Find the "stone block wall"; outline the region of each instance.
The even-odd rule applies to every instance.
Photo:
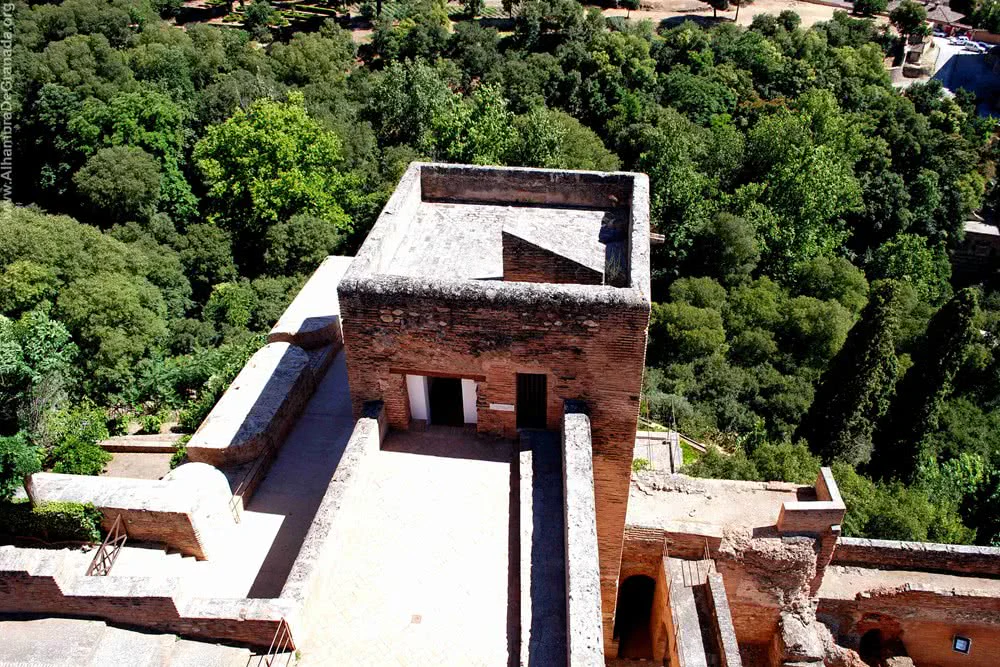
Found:
[[[202,560],[210,557],[218,546],[219,534],[235,523],[227,505],[231,496],[227,480],[222,473],[203,464],[187,464],[173,471],[180,476],[156,480],[36,473],[29,478],[26,488],[33,503],[64,501],[92,503],[103,513],[102,528],[110,530],[117,516],[121,516],[130,539],[161,544]],[[197,469],[205,467],[204,474],[189,476],[182,470],[190,467]]]
[[[601,606],[601,585],[595,510],[592,450],[589,419],[585,414],[568,412],[564,415],[562,435],[566,580],[567,658],[569,667],[604,667],[604,651]]]
[[[900,569],[1000,577],[1000,548],[965,545],[956,545],[841,537],[836,544],[832,560],[833,564],[886,569]]]

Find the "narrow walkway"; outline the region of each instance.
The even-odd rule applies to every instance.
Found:
[[[521,556],[521,665],[525,667],[542,667],[565,664],[567,647],[566,628],[565,542],[561,443],[559,434],[545,431],[524,431],[521,438],[520,548]]]
[[[432,428],[423,433],[391,433],[381,449],[369,455],[345,499],[330,535],[322,569],[321,589],[315,596],[323,602],[310,610],[312,632],[302,638],[302,667],[348,664],[357,667],[396,665],[448,665],[501,667],[509,663],[508,638],[518,630],[507,622],[512,573],[508,565],[511,513],[511,443],[482,439],[458,429]]]

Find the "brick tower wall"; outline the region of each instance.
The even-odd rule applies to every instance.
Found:
[[[464,295],[399,293],[349,283],[341,285],[340,298],[347,365],[356,417],[367,400],[383,400],[391,427],[403,430],[409,427],[409,404],[404,374],[466,377],[478,381],[478,431],[510,438],[516,436],[515,412],[490,407],[516,403],[516,373],[544,373],[547,377],[547,427],[558,431],[566,399],[580,399],[588,405],[591,419],[594,460],[594,477],[602,587],[602,608],[606,635],[611,636],[645,353],[649,306],[626,299],[601,301],[560,296],[509,299],[503,290],[473,300]]]

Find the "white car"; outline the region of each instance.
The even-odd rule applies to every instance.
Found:
[[[936,28],[933,32],[933,36],[936,37],[942,38],[947,36],[945,32],[941,30],[937,29]]]
[[[981,45],[977,43],[973,42],[968,42],[963,46],[963,51],[966,51],[976,53],[986,53],[987,49]]]
[[[969,39],[964,36],[957,36],[953,37],[949,40],[949,44],[956,45],[964,45],[969,43]]]

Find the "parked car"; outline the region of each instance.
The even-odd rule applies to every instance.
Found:
[[[963,51],[971,52],[976,53],[986,53],[987,49],[983,46],[975,42],[967,42],[963,47]]]
[[[939,29],[935,29],[933,32],[933,36],[936,37],[943,38],[947,36],[947,34],[943,31]]]
[[[949,41],[950,44],[957,45],[963,45],[969,42],[968,38],[964,36],[953,36]]]

